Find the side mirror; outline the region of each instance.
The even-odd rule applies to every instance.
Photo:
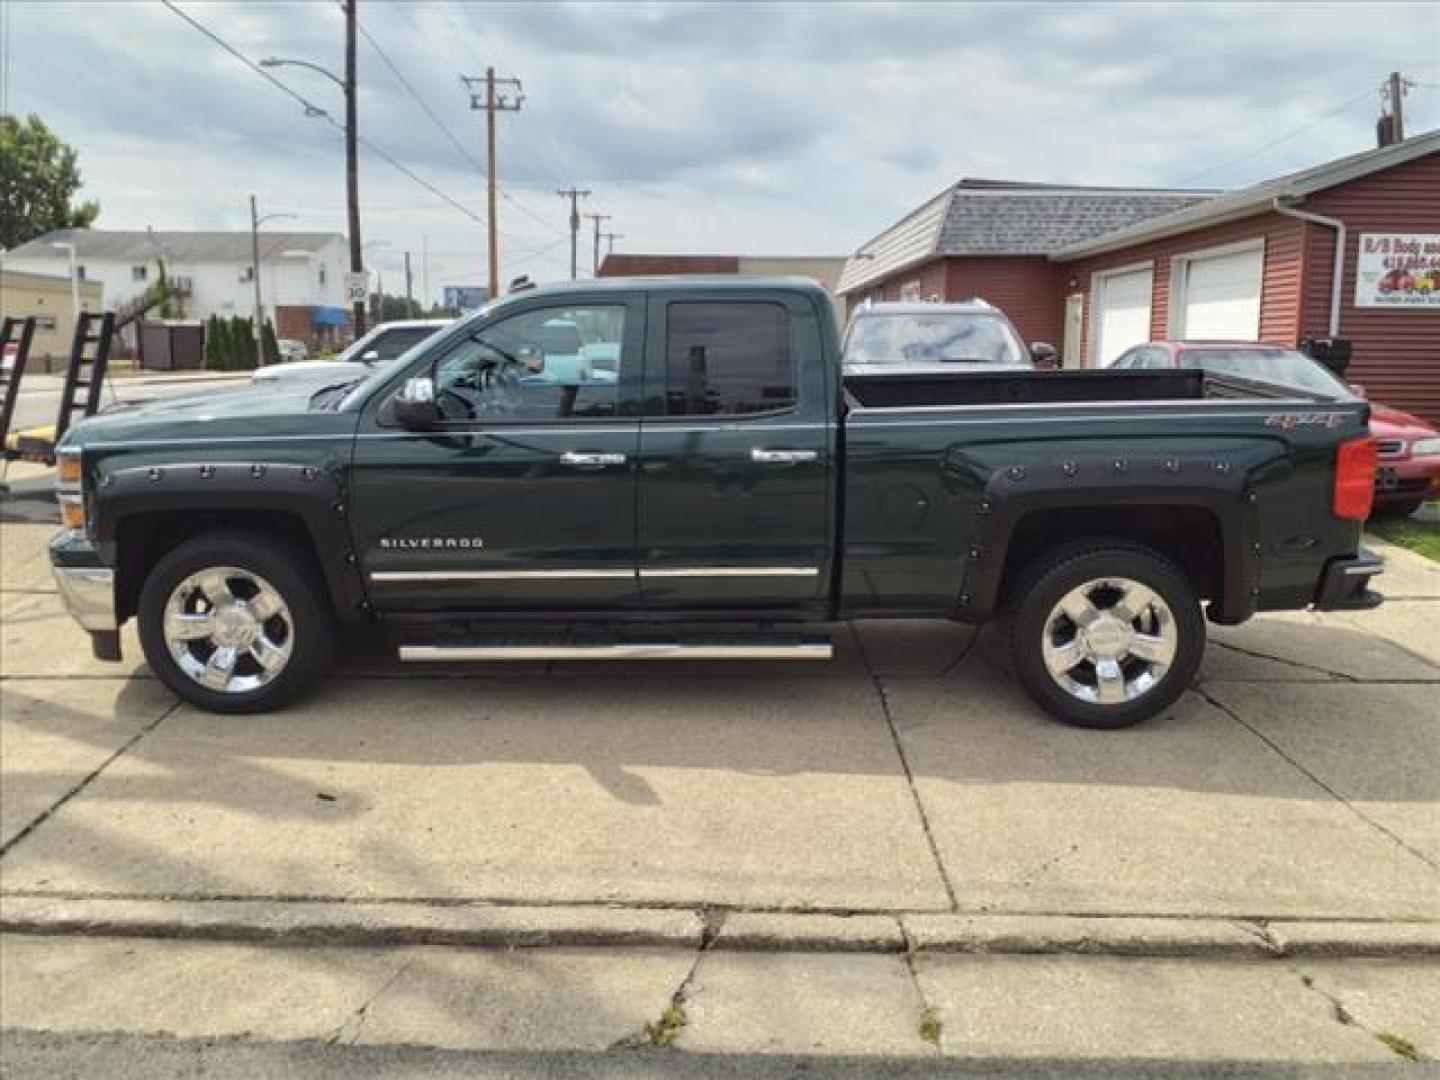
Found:
[[[442,418],[436,400],[434,380],[429,377],[414,377],[407,380],[394,401],[395,418],[406,428],[417,430],[427,430],[436,426]]]
[[[363,363],[372,364],[380,360],[380,355],[377,349],[371,349],[366,351],[361,355],[360,359]]]
[[[1033,367],[1048,369],[1058,366],[1058,352],[1054,345],[1044,342],[1035,342],[1029,345]]]
[[[1364,386],[1354,382],[1348,384],[1348,389],[1356,396],[1362,398],[1366,398],[1366,391]]]

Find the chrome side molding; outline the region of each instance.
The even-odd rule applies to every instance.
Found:
[[[825,660],[833,658],[833,644],[828,641],[802,641],[791,643],[755,642],[688,644],[673,642],[627,642],[588,644],[416,644],[399,646],[399,659],[404,662],[571,660]]]

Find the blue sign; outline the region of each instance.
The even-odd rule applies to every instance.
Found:
[[[488,290],[483,287],[455,286],[445,286],[443,290],[443,307],[465,311],[474,310],[483,306],[489,299]]]

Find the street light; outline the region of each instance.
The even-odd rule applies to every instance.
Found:
[[[288,65],[306,68],[324,76],[340,87],[345,97],[346,184],[351,274],[363,274],[363,265],[359,215],[357,135],[358,127],[356,81],[356,0],[341,0],[346,22],[345,78],[342,79],[320,65],[302,59],[271,57],[260,60],[261,67],[270,68]],[[365,305],[363,301],[354,304],[352,313],[357,337],[364,333],[365,325]],[[307,104],[306,116],[327,115],[323,111]]]
[[[69,261],[69,273],[71,286],[72,308],[75,322],[74,327],[78,328],[80,316],[80,306],[76,259],[76,246],[69,242],[52,242],[51,246],[56,249],[68,251]]]
[[[256,197],[252,194],[250,198],[250,207],[252,222],[252,274],[254,290],[254,312],[253,329],[255,342],[257,366],[264,366],[263,329],[263,309],[261,292],[259,247],[258,242],[259,228],[265,221],[284,218],[293,219],[298,215],[281,212],[274,212],[262,216],[258,216]]]

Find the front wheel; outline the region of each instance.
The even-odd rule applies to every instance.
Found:
[[[147,661],[161,681],[185,700],[215,713],[267,712],[289,701],[323,673],[329,663],[337,637],[334,617],[307,553],[279,539],[256,534],[225,535],[211,534],[188,540],[164,556],[146,578],[138,603],[139,635]]]
[[[1010,621],[1009,643],[1014,670],[1029,695],[1048,712],[1067,723],[1088,728],[1123,728],[1149,718],[1173,703],[1192,681],[1198,669],[1205,642],[1205,628],[1195,593],[1183,573],[1171,562],[1149,548],[1118,542],[1059,552],[1037,560],[1022,577]]]

